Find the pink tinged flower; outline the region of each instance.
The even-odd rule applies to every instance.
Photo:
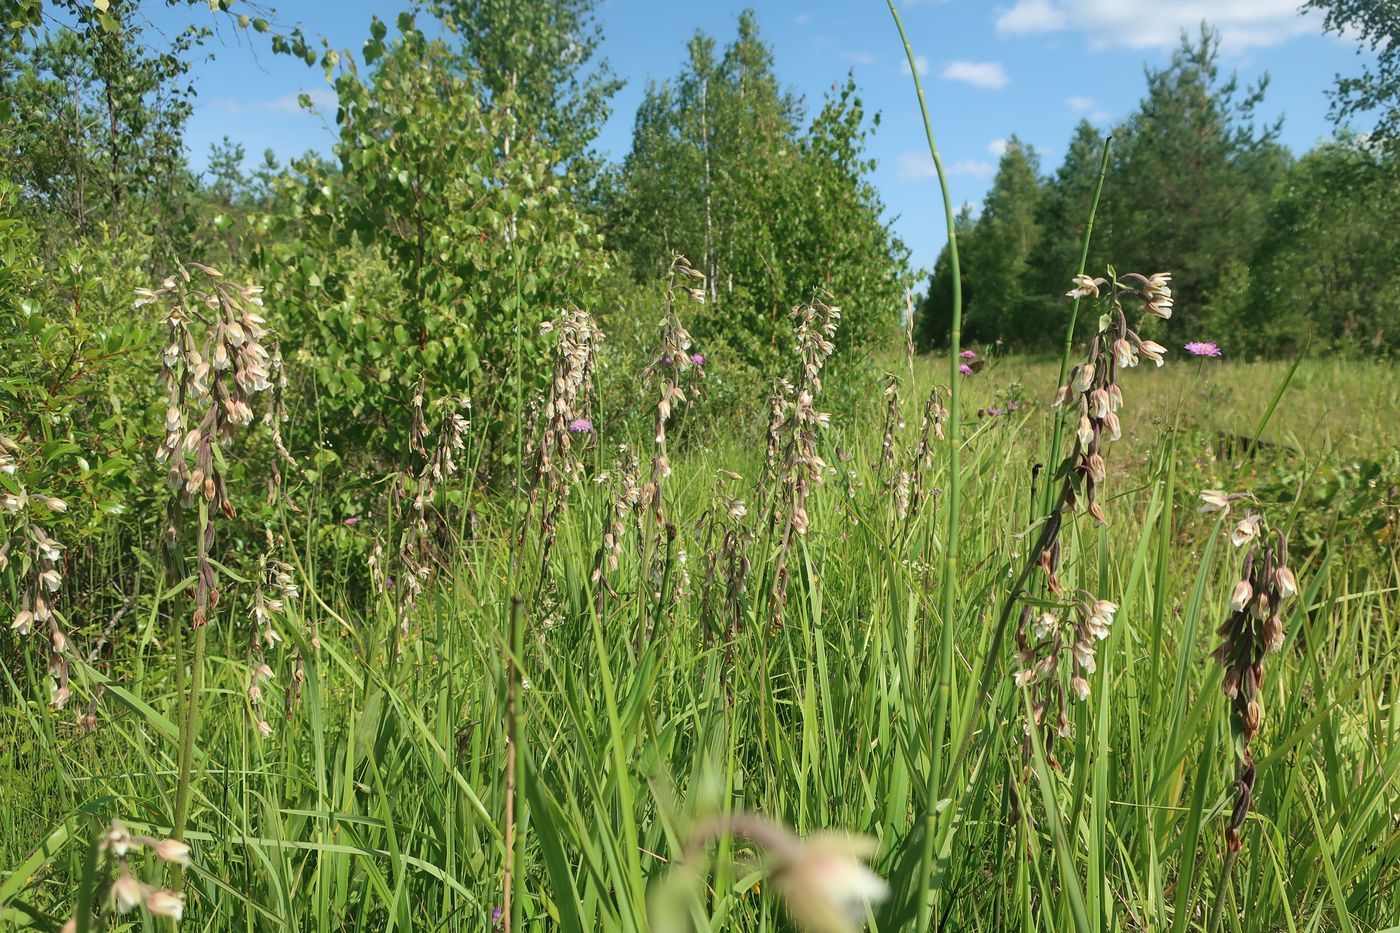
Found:
[[[1094,431],[1092,423],[1087,415],[1081,415],[1078,423],[1077,432],[1077,439],[1082,450],[1088,450],[1094,438]]]
[[[358,524],[363,519],[357,515],[348,517],[343,520],[343,524],[347,526],[353,526]]]
[[[1032,626],[1032,630],[1037,639],[1044,639],[1055,632],[1058,627],[1058,618],[1051,612],[1047,611],[1042,613],[1040,617],[1036,619]]]
[[[1158,367],[1162,366],[1164,362],[1162,355],[1169,351],[1165,347],[1151,340],[1141,340],[1138,346],[1139,352],[1145,357],[1155,362]]]
[[[1119,338],[1111,345],[1118,367],[1129,368],[1136,366],[1137,359],[1132,347],[1126,339]]]
[[[1014,678],[1016,687],[1023,687],[1033,682],[1036,677],[1036,671],[1032,668],[1028,668],[1015,672]]]
[[[183,866],[189,866],[190,847],[186,844],[176,839],[163,839],[156,844],[155,849],[157,855],[161,860]]]
[[[577,418],[570,422],[568,428],[571,433],[580,434],[593,432],[593,427],[592,422],[585,418]]]
[[[987,415],[994,417],[1005,414],[1005,410],[996,406],[987,408]]]
[[[1285,599],[1291,598],[1298,593],[1296,577],[1288,567],[1280,567],[1275,570],[1274,581],[1280,598]]]
[[[1071,681],[1071,687],[1075,695],[1080,702],[1085,701],[1089,697],[1090,691],[1090,687],[1087,681],[1082,677],[1076,675]]]
[[[1253,594],[1253,589],[1250,583],[1245,580],[1241,580],[1236,585],[1233,591],[1230,601],[1231,608],[1236,611],[1241,611],[1245,609],[1251,601]]]
[[[1109,441],[1118,441],[1121,437],[1121,425],[1118,416],[1110,410],[1103,419]]]
[[[113,884],[111,890],[111,896],[118,914],[126,914],[143,902],[143,894],[140,883],[130,874],[123,873]]]
[[[1082,393],[1088,391],[1093,384],[1096,369],[1093,363],[1085,363],[1077,368],[1073,384],[1074,391]]]
[[[690,358],[691,363],[697,366],[704,366],[707,362],[706,357],[702,354],[697,353],[691,355]]]
[[[1217,512],[1228,513],[1230,506],[1230,496],[1222,490],[1214,489],[1206,489],[1201,492],[1202,504],[1199,511],[1209,514]]]
[[[977,352],[970,350],[962,350],[959,355],[963,360],[971,360],[977,358]]]
[[[973,370],[968,364],[959,364],[958,370],[962,375],[967,376],[973,375]]]
[[[1194,356],[1201,357],[1219,357],[1222,355],[1220,349],[1216,343],[1208,341],[1192,341],[1185,344],[1184,348]]]
[[[1232,532],[1231,537],[1232,544],[1236,547],[1240,547],[1253,540],[1259,533],[1262,522],[1262,515],[1249,515],[1239,521]]]
[[[1020,401],[1013,401],[1009,403],[1008,408],[1009,411],[1014,411],[1018,410],[1021,405]]]
[[[177,921],[182,918],[184,902],[183,895],[164,889],[149,892],[145,898],[147,910],[153,915],[167,917]]]

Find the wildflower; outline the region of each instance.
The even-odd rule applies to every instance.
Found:
[[[1145,278],[1143,293],[1151,297],[1160,296],[1169,297],[1173,294],[1168,284],[1172,278],[1172,274],[1159,272]]]
[[[1083,677],[1076,675],[1071,680],[1071,688],[1078,700],[1083,701],[1087,700],[1090,693],[1090,687],[1088,682]]]
[[[1201,357],[1220,357],[1221,353],[1220,349],[1216,343],[1209,341],[1192,341],[1185,344],[1184,348],[1194,356]]]
[[[1130,368],[1137,365],[1137,358],[1131,345],[1126,339],[1119,338],[1112,343],[1112,350],[1119,367]]]
[[[343,525],[348,526],[353,526],[358,524],[362,520],[361,516],[356,515],[347,517],[343,521]]]
[[[1284,599],[1291,598],[1298,593],[1296,578],[1289,567],[1281,566],[1275,570],[1274,581],[1279,596]]]
[[[973,370],[968,364],[960,364],[958,368],[958,372],[964,376],[969,376],[973,375]]]
[[[1262,516],[1256,514],[1247,516],[1238,522],[1231,534],[1232,544],[1236,547],[1240,547],[1254,539],[1260,531],[1262,520]]]
[[[1044,639],[1053,634],[1058,628],[1058,619],[1052,612],[1046,611],[1039,616],[1033,624],[1032,630],[1037,639]]]
[[[1017,671],[1014,676],[1015,685],[1018,687],[1023,687],[1033,682],[1036,676],[1036,672],[1033,668],[1028,668]]]
[[[799,841],[790,857],[782,860],[771,876],[798,928],[836,933],[857,929],[864,921],[870,906],[887,898],[890,893],[885,881],[867,867],[863,861],[873,855],[877,844],[872,840],[833,834],[821,834]]]
[[[10,512],[17,512],[26,505],[26,497],[22,492],[19,495],[7,494],[0,496],[0,505],[6,510]]]
[[[702,367],[706,364],[707,360],[703,354],[695,353],[690,356],[690,360],[693,365]]]
[[[568,426],[569,432],[577,434],[593,432],[593,426],[590,420],[581,417],[572,420]]]
[[[1220,489],[1207,489],[1202,491],[1201,498],[1203,503],[1200,508],[1200,512],[1207,513],[1219,512],[1228,514],[1231,503],[1231,497]]]
[[[33,621],[35,621],[33,612],[27,609],[22,609],[16,615],[11,624],[11,629],[21,635],[28,635],[32,630]]]
[[[1073,282],[1075,287],[1066,293],[1066,296],[1077,299],[1088,296],[1099,297],[1099,286],[1104,280],[1094,278],[1085,274],[1079,274],[1074,277]]]
[[[1145,357],[1155,362],[1158,367],[1162,366],[1164,362],[1162,354],[1168,352],[1167,348],[1151,340],[1141,340],[1138,344],[1138,350]]]
[[[183,917],[183,895],[167,889],[153,890],[145,896],[146,909],[154,916],[163,916],[178,921]]]
[[[123,872],[113,884],[111,890],[111,896],[115,907],[118,913],[123,914],[128,913],[142,902],[143,896],[140,883],[129,874]]]
[[[1230,600],[1230,605],[1233,611],[1242,611],[1247,607],[1251,600],[1253,595],[1253,588],[1248,580],[1240,580],[1236,585],[1232,593]]]
[[[68,505],[64,500],[56,497],[34,496],[34,500],[44,505],[51,511],[61,513],[67,511]]]
[[[174,839],[163,839],[156,844],[155,849],[156,854],[161,860],[183,866],[189,866],[190,847],[182,841]]]
[[[265,738],[270,738],[273,733],[273,727],[264,719],[258,719],[257,726],[259,733]]]
[[[1145,305],[1145,309],[1148,313],[1163,319],[1168,319],[1172,316],[1173,300],[1170,296],[1164,295],[1158,295],[1149,299]]]
[[[970,350],[962,350],[959,355],[961,359],[968,360],[972,360],[977,358],[977,352]]]
[[[987,415],[994,417],[1005,414],[1005,410],[999,407],[992,406],[986,409]]]
[[[60,588],[62,579],[61,573],[51,568],[42,572],[39,576],[40,583],[50,592],[55,592]]]

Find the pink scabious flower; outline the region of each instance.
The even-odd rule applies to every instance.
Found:
[[[568,428],[571,433],[580,434],[593,432],[593,427],[592,422],[585,418],[577,418],[570,422]]]
[[[691,355],[690,358],[691,363],[697,366],[704,366],[707,362],[706,357],[702,354],[697,353]]]
[[[970,350],[962,350],[959,355],[962,359],[969,360],[977,358],[977,352]]]
[[[969,376],[973,374],[972,368],[966,364],[959,364],[958,371],[965,376]]]
[[[357,524],[361,521],[361,516],[356,515],[348,517],[343,520],[343,524],[347,526],[353,526]]]
[[[1184,345],[1185,349],[1194,356],[1201,357],[1219,357],[1222,355],[1219,347],[1215,342],[1207,341],[1192,341]]]

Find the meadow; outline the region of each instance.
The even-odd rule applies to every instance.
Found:
[[[569,451],[582,475],[535,496],[488,497],[463,484],[457,527],[436,526],[433,580],[409,606],[395,588],[326,557],[325,529],[284,510],[276,552],[298,584],[272,618],[283,643],[250,657],[243,620],[222,612],[212,621],[190,764],[185,917],[207,929],[485,929],[502,922],[502,878],[511,863],[517,929],[783,929],[782,878],[758,842],[720,831],[707,858],[692,835],[742,814],[761,814],[800,835],[849,830],[877,840],[870,863],[894,896],[869,903],[877,929],[906,929],[923,907],[940,929],[1381,930],[1400,919],[1396,589],[1395,420],[1400,381],[1389,366],[1338,359],[1254,365],[1173,353],[1164,368],[1134,368],[1121,380],[1123,440],[1111,451],[1104,526],[1079,513],[1064,525],[1062,577],[1117,606],[1085,700],[1064,703],[1064,724],[1024,732],[1038,689],[1014,683],[1018,635],[997,620],[1037,530],[1035,473],[1053,434],[1056,362],[1000,357],[964,381],[961,553],[954,620],[941,618],[941,515],[952,483],[924,403],[947,363],[890,356],[898,392],[820,430],[804,535],[783,536],[792,477],[766,459],[760,425],[727,425],[676,454],[657,522],[632,457],[660,456],[652,437],[609,437],[606,410]],[[73,681],[105,692],[103,722],[91,730],[22,702],[30,688],[12,679],[0,743],[6,817],[0,824],[1,904],[8,923],[60,924],[73,905],[99,905],[113,874],[97,844],[114,816],[133,834],[169,835],[178,806],[190,636],[156,624],[187,597],[155,565],[128,569],[143,612],[104,665],[81,665]],[[1259,773],[1231,883],[1223,881],[1240,741],[1212,654],[1241,564],[1227,534],[1238,517],[1259,512],[1290,541],[1299,592],[1259,693],[1265,721],[1253,745]],[[1199,512],[1202,489],[1255,494],[1229,516]],[[393,540],[396,516],[375,514],[337,532]],[[132,857],[129,870],[152,887],[166,883],[160,859]],[[1057,600],[1042,586],[1026,597],[1037,613]],[[1056,671],[1046,685],[1063,700],[1068,671]],[[261,684],[266,713],[249,696]]]
[[[1392,184],[1393,158],[1347,137],[1294,166],[1214,69],[1219,36],[1205,27],[1158,71],[1120,146],[1084,122],[1059,173],[1042,180],[1030,149],[1009,143],[985,212],[955,217],[911,45],[903,45],[942,195],[948,238],[916,311],[911,269],[869,177],[866,112],[850,76],[807,123],[747,10],[722,58],[697,34],[678,84],[649,87],[629,159],[603,173],[589,148],[617,82],[588,64],[598,41],[589,0],[462,0],[372,20],[358,63],[301,32],[212,3],[214,19],[323,70],[337,97],[335,154],[241,175],[242,152],[225,138],[214,185],[188,169],[180,135],[194,92],[186,56],[212,34],[193,27],[160,53],[132,4],[69,2],[17,11],[24,33],[0,53],[24,77],[17,129],[0,123],[0,207],[0,352],[0,592],[9,620],[0,640],[0,928],[47,930],[206,930],[971,931],[1400,932],[1400,376],[1393,364],[1393,280],[1380,215],[1335,238],[1309,220],[1310,183]],[[1207,203],[1163,217],[1142,193],[1187,167],[1191,189],[1252,203],[1225,227]],[[1117,270],[1094,251],[1135,259],[1167,249],[1184,269]],[[1296,222],[1263,238],[1265,210]]]

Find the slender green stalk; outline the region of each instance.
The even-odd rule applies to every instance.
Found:
[[[960,458],[961,436],[959,400],[962,307],[961,276],[953,207],[946,175],[935,140],[914,53],[893,0],[886,1],[903,43],[919,104],[929,150],[939,182],[947,231],[953,297],[949,345],[948,487],[945,521],[944,561],[942,584],[942,618],[934,715],[927,753],[930,771],[925,803],[925,836],[919,869],[917,930],[929,930],[931,918],[931,901],[928,891],[933,868],[933,827],[937,817],[938,790],[942,784],[942,753],[945,740],[953,670],[953,638],[957,621],[958,542],[960,520],[961,468]]]

